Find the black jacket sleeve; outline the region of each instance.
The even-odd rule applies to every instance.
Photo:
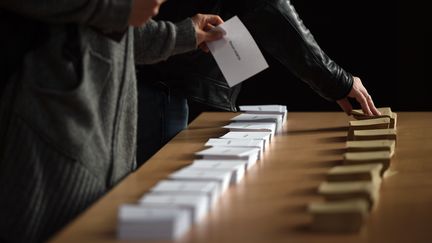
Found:
[[[346,97],[352,88],[353,78],[351,74],[346,71],[327,56],[317,43],[311,33],[305,26],[294,8],[288,0],[265,0],[261,6],[245,16],[244,21],[247,26],[264,50],[274,57],[297,76],[311,87],[316,92],[326,99],[333,101]]]

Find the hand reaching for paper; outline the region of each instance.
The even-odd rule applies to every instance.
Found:
[[[224,34],[223,31],[214,27],[224,22],[220,17],[216,15],[202,14],[198,14],[192,17],[192,21],[195,28],[197,46],[204,51],[206,52],[210,51],[205,43],[206,42],[214,41],[222,38]]]
[[[353,77],[353,84],[352,88],[347,97],[343,98],[344,99],[337,100],[337,102],[344,112],[350,115],[353,109],[351,104],[348,99],[348,97],[354,98],[359,102],[364,113],[372,116],[373,115],[380,115],[380,113],[375,106],[371,96],[369,94],[365,87],[363,85],[360,78],[356,77]]]

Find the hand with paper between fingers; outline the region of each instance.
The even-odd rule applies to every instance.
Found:
[[[196,39],[197,47],[206,52],[210,51],[205,43],[217,40],[223,38],[224,34],[223,30],[219,28],[214,28],[224,22],[220,17],[216,15],[204,14],[197,14],[191,18],[195,29],[196,35]]]
[[[371,116],[376,115],[380,115],[380,113],[375,106],[371,96],[369,94],[365,87],[363,85],[361,79],[357,77],[353,77],[353,85],[347,97],[343,98],[344,99],[337,100],[337,102],[344,112],[350,115],[353,109],[348,97],[353,98],[358,102],[359,102],[364,113]]]

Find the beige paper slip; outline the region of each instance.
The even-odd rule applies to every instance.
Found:
[[[393,113],[390,107],[380,107],[382,108],[377,108],[381,115],[374,116],[370,116],[365,114],[364,113],[362,109],[353,109],[351,113],[355,118],[360,119],[367,119],[371,117],[376,117],[374,118],[383,117],[391,117],[392,113]]]
[[[384,140],[382,139],[391,140],[396,140],[397,138],[397,134],[395,129],[391,128],[387,129],[382,129],[362,130],[355,130],[353,133],[353,140],[357,141],[370,140]]]
[[[319,194],[323,196],[326,200],[331,201],[335,201],[353,199],[363,199],[368,201],[370,209],[377,203],[379,195],[379,184],[374,183],[370,182],[324,182],[320,184],[318,190]]]
[[[362,141],[347,141],[345,147],[347,152],[366,152],[385,151],[390,152],[390,155],[393,156],[395,152],[395,141],[393,140],[366,140]]]
[[[316,231],[347,233],[358,232],[362,227],[368,215],[368,202],[363,199],[356,199],[352,200],[348,200],[333,202],[318,202],[309,204],[308,209],[309,212],[312,216],[311,228]]]
[[[351,113],[355,119],[361,120],[366,119],[381,118],[386,117],[390,118],[390,128],[396,128],[397,122],[397,113],[393,112],[392,111],[390,107],[383,107],[377,109],[380,111],[381,115],[375,116],[371,116],[363,114],[365,113],[360,109],[351,110],[353,111]]]
[[[347,165],[357,165],[375,163],[379,163],[383,165],[383,167],[381,171],[381,175],[383,175],[385,171],[389,168],[390,165],[391,153],[386,151],[380,151],[376,152],[349,152],[344,154],[344,164]]]
[[[383,118],[370,119],[362,120],[358,120],[350,121],[349,123],[348,140],[353,140],[354,136],[354,131],[359,130],[383,129],[388,129],[390,124],[390,120],[387,116]]]
[[[383,165],[378,163],[373,163],[371,164],[355,165],[351,165],[335,166],[328,172],[327,177],[327,181],[332,182],[341,182],[358,181],[362,181],[371,182],[375,184],[381,183],[381,173]]]

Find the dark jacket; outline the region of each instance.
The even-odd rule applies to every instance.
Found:
[[[174,1],[168,3],[161,10],[160,19],[169,19],[174,20],[183,18],[185,14],[190,14],[191,5],[195,6],[199,12],[211,12],[221,15],[225,20],[237,14],[251,33],[265,55],[274,58],[305,82],[316,92],[327,100],[334,101],[346,97],[351,89],[353,81],[352,75],[347,72],[328,57],[316,42],[312,35],[302,22],[289,0],[207,0],[198,6],[191,4],[187,7],[183,7]],[[155,83],[162,83],[170,88],[170,92],[177,92],[195,101],[217,108],[225,110],[235,110],[236,99],[240,89],[240,85],[230,89],[211,55],[199,52],[180,55],[156,65],[141,67],[147,73],[151,74]],[[182,5],[188,5],[182,1]]]

